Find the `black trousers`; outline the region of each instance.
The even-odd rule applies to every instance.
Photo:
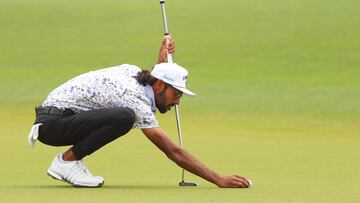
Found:
[[[135,121],[135,114],[132,109],[123,107],[117,108],[99,109],[86,111],[78,113],[67,113],[63,115],[45,114],[37,114],[35,123],[44,123],[40,127],[38,140],[45,144],[53,146],[62,146],[73,145],[72,150],[77,159],[81,159],[86,156],[91,154],[108,143],[109,143],[130,131]]]

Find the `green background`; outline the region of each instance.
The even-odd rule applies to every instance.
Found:
[[[185,148],[211,168],[223,175],[237,173],[251,179],[254,185],[252,189],[221,189],[191,174],[186,173],[186,179],[201,184],[196,188],[181,188],[177,186],[182,171],[157,149],[137,129],[112,143],[86,159],[86,163],[93,173],[105,177],[105,185],[98,189],[78,189],[53,180],[46,176],[46,171],[55,155],[67,148],[55,148],[38,143],[33,151],[27,147],[27,134],[34,119],[34,106],[41,104],[51,90],[74,76],[92,70],[127,63],[150,69],[156,61],[163,31],[159,1],[69,0],[0,0],[0,119],[1,167],[0,196],[2,202],[220,202],[360,202],[360,196],[360,19],[360,2],[355,0],[336,1],[332,0],[230,0],[224,1],[206,0],[167,0],[167,11],[170,31],[175,37],[177,53],[174,59],[190,71],[188,87],[199,95],[193,98],[183,98],[180,108]],[[177,142],[174,111],[164,115],[157,115],[161,127]]]

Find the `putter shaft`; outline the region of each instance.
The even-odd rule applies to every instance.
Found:
[[[175,105],[176,118],[178,134],[179,138],[180,147],[183,148],[183,143],[181,129],[180,122],[179,109],[178,105]],[[169,31],[168,26],[166,13],[165,6],[165,0],[160,0],[161,7],[162,11],[163,20],[165,32],[164,34],[165,36],[170,34]],[[182,180],[179,184],[179,186],[197,186],[197,184],[195,183],[185,182],[184,179],[184,175],[185,171],[182,167]],[[173,63],[172,55],[171,54],[167,54],[168,63]]]

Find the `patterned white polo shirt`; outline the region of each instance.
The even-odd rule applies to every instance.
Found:
[[[42,107],[49,106],[56,107],[62,109],[68,108],[76,112],[86,111],[94,109],[118,107],[127,107],[133,109],[136,115],[136,119],[133,128],[149,128],[158,127],[158,123],[154,114],[156,110],[155,103],[154,94],[150,86],[145,87],[137,82],[135,78],[134,78],[141,69],[134,65],[125,64],[117,66],[93,71],[78,76],[68,81],[51,92],[43,104]]]

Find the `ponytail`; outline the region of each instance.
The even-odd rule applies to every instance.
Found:
[[[144,86],[148,85],[152,86],[158,79],[152,76],[150,71],[146,70],[143,70],[139,72],[136,77],[137,82],[143,85]]]

